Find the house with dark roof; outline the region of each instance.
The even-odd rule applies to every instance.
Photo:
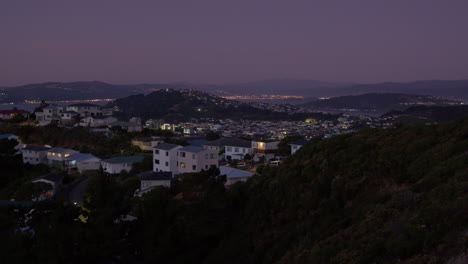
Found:
[[[308,142],[306,139],[299,139],[289,144],[291,147],[291,155],[295,154],[297,150],[298,150]]]
[[[170,172],[177,175],[177,162],[178,160],[177,151],[183,147],[175,144],[165,143],[161,143],[153,147],[153,171],[156,172],[162,171],[166,172]]]
[[[278,147],[279,141],[273,140],[253,140],[252,143],[252,149],[255,161],[259,161],[261,157],[265,157],[266,161],[267,160],[274,158],[278,150]]]
[[[109,127],[119,127],[128,132],[140,132],[142,131],[142,127],[140,124],[129,122],[120,121],[116,121],[109,124]]]
[[[115,157],[103,160],[101,160],[101,165],[103,169],[106,173],[113,174],[117,174],[123,171],[125,171],[130,172],[132,168],[133,164],[142,162],[144,158],[143,156],[118,156],[120,157]]]
[[[89,116],[85,117],[80,120],[80,126],[87,127],[91,127],[95,128],[96,127],[105,127],[109,126],[109,124],[116,122],[117,122],[117,118],[110,116],[104,116],[100,115],[102,116]]]
[[[251,142],[250,141],[237,138],[222,138],[212,141],[206,142],[203,146],[204,148],[214,150],[219,153],[224,151],[224,153],[220,155],[220,159],[226,159],[231,160],[235,159],[237,160],[242,159],[247,154],[251,154],[252,152]]]
[[[78,153],[80,153],[78,151],[71,149],[60,148],[56,147],[57,148],[52,148],[47,150],[47,154],[48,166],[53,167],[61,169],[67,169],[67,165],[68,157],[73,154]]]
[[[67,167],[69,171],[69,172],[78,171],[76,172],[82,173],[85,171],[93,170],[97,170],[101,167],[100,163],[101,159],[91,154],[83,153],[75,153],[68,156],[67,161]]]
[[[177,150],[177,169],[178,173],[183,173],[198,172],[202,170],[206,170],[212,167],[218,167],[218,152],[214,150],[206,149],[203,147],[191,146],[187,146]]]
[[[101,116],[104,114],[101,110],[101,106],[93,104],[85,103],[76,103],[78,104],[73,104],[66,106],[66,111],[73,111],[79,113],[81,117],[90,116]]]
[[[49,147],[41,146],[35,146],[29,145],[21,149],[22,154],[23,158],[23,163],[28,163],[32,165],[43,164],[48,164],[47,156],[47,152],[50,148]]]
[[[251,145],[252,145],[250,141],[236,138],[233,138],[228,140],[228,141],[224,143],[224,156],[226,160],[240,160],[244,159],[245,155],[249,154],[250,156],[252,153],[252,149]]]
[[[161,186],[169,188],[171,185],[172,173],[170,172],[161,172],[163,171],[156,172],[152,171],[149,171],[141,173],[137,176],[140,178],[140,188],[135,191],[135,196],[137,196],[141,197],[141,195],[152,190],[153,188],[157,186]]]

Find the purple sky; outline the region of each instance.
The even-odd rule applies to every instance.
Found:
[[[0,85],[13,85],[49,81],[97,80],[115,83],[127,83],[187,81],[210,83],[235,82],[277,78],[309,79],[353,82],[407,81],[425,79],[468,79],[468,0],[317,0],[296,1],[254,0],[84,0],[68,1],[60,0],[0,1]]]

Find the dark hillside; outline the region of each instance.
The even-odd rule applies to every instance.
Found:
[[[364,129],[355,134],[338,136],[325,140],[315,140],[309,143],[279,169],[266,169],[261,177],[256,178],[244,186],[239,186],[244,206],[223,242],[208,259],[207,263],[394,263],[442,263],[467,251],[468,205],[468,117],[463,120],[442,125],[407,127],[385,130]]]

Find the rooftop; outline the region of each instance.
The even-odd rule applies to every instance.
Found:
[[[118,156],[120,157],[115,157],[103,160],[102,161],[102,162],[115,164],[124,163],[135,163],[142,162],[144,158],[143,156]]]
[[[23,150],[38,151],[43,151],[51,149],[49,147],[41,146],[27,146],[23,148]]]
[[[178,150],[180,151],[196,153],[201,152],[205,150],[206,149],[202,147],[192,146],[188,146],[184,147]]]
[[[299,139],[289,144],[290,145],[298,145],[302,146],[305,145],[308,141],[304,139]]]
[[[71,154],[68,158],[70,160],[81,161],[93,159],[101,160],[101,159],[91,154],[85,153],[73,153],[75,154]]]
[[[10,134],[1,134],[0,137],[0,139],[5,139],[11,137],[16,135]]]
[[[161,143],[153,147],[154,149],[169,150],[173,149],[179,146],[180,145],[175,144],[165,143]]]
[[[219,146],[217,147],[232,146],[249,148],[251,147],[251,143],[250,141],[237,138],[220,138],[220,139],[208,142],[202,145],[207,146]]]
[[[221,166],[219,167],[220,173],[220,175],[226,175],[227,178],[241,178],[250,177],[254,175],[254,173],[249,172],[234,168],[225,166]]]
[[[57,148],[52,148],[48,150],[48,152],[59,153],[63,154],[74,153],[79,152],[77,151],[72,149],[68,149],[56,147]]]

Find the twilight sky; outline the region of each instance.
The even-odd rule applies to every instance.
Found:
[[[0,2],[0,86],[49,81],[74,81],[97,80],[115,83],[141,83],[183,81],[211,83],[236,82],[277,78],[309,79],[352,82],[406,81],[426,79],[468,79],[468,0],[462,0],[246,0],[78,0],[74,1],[56,0],[14,0]]]

